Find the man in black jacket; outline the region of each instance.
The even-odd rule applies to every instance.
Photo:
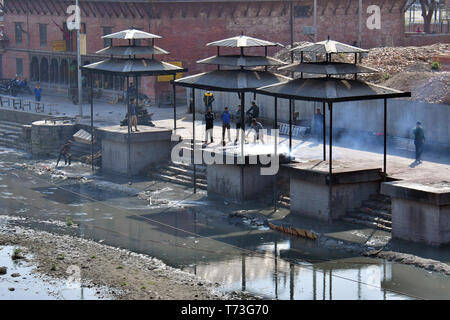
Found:
[[[259,115],[259,108],[256,104],[254,100],[251,107],[246,113],[248,117],[247,123],[251,123],[252,119],[258,119]]]
[[[211,114],[211,108],[208,108],[206,113],[205,114],[206,131],[205,135],[205,139],[204,143],[207,143],[208,141],[208,136],[210,136],[210,140],[212,144],[213,142],[213,134],[214,120],[214,116],[212,112]]]

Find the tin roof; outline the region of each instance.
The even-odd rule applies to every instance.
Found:
[[[285,66],[279,68],[279,70],[294,72],[299,72],[311,74],[336,75],[340,75],[362,73],[372,73],[379,72],[375,69],[371,68],[353,64],[346,63],[328,62],[322,62],[318,63],[296,63]]]
[[[257,47],[278,46],[282,46],[281,44],[268,41],[254,38],[243,35],[225,39],[213,42],[207,44],[207,46],[230,47],[236,48],[253,47]]]
[[[96,52],[98,54],[112,55],[123,56],[143,55],[164,54],[169,54],[169,52],[163,49],[156,46],[111,46],[102,49]]]
[[[256,56],[228,55],[226,56],[214,56],[204,59],[197,61],[197,63],[202,64],[212,64],[224,66],[241,67],[246,67],[269,66],[279,66],[287,64],[279,60],[271,57],[263,56]]]
[[[128,29],[107,35],[101,37],[103,38],[110,39],[122,39],[126,40],[145,39],[150,39],[161,38],[161,36],[149,33],[139,30],[131,28],[132,29]]]
[[[366,53],[370,51],[363,49],[335,41],[331,40],[326,40],[312,44],[308,44],[296,47],[290,50],[291,51],[309,52],[314,53],[328,53],[326,54],[333,53]]]
[[[186,72],[186,69],[176,66],[166,62],[162,62],[154,59],[110,59],[102,61],[83,66],[81,68],[86,71],[93,73],[113,73],[117,75],[128,76],[142,76],[175,74],[181,72]]]
[[[388,88],[358,80],[352,80],[333,78],[303,78],[276,84],[270,85],[256,89],[256,93],[274,96],[281,98],[310,101],[325,102],[339,102],[361,100],[367,100],[388,98],[411,97],[411,92],[404,92]]]
[[[241,92],[252,91],[257,88],[270,85],[277,84],[291,80],[291,78],[265,71],[243,70],[214,70],[216,71],[207,72],[185,77],[174,81],[174,83],[181,86],[216,91],[222,91]]]

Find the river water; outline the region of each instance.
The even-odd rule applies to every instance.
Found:
[[[131,185],[121,178],[92,175],[88,167],[76,163],[70,168],[64,168],[56,174],[46,170],[55,166],[55,160],[31,160],[27,154],[9,149],[0,149],[0,214],[27,218],[17,223],[37,229],[60,233],[68,233],[159,258],[167,264],[195,274],[207,280],[220,283],[223,291],[244,291],[270,299],[450,299],[450,277],[410,266],[357,256],[342,249],[329,248],[312,241],[290,237],[270,230],[257,221],[228,217],[230,213],[243,207],[215,198],[208,197],[204,191],[194,195],[189,187],[148,179],[135,179]],[[271,209],[267,204],[258,203],[245,208],[267,213]],[[79,228],[66,228],[65,223],[69,217]],[[136,192],[145,192],[145,197],[136,196]]]

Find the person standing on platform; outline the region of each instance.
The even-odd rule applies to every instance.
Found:
[[[231,142],[231,134],[230,127],[231,115],[230,115],[228,107],[225,107],[224,111],[222,114],[222,142],[224,147],[226,145],[225,140],[225,132],[228,131],[228,141]]]
[[[205,139],[204,143],[208,143],[208,137],[210,137],[210,142],[212,143],[214,142],[213,137],[214,120],[214,116],[211,112],[211,110],[209,107],[205,115],[205,122],[206,126]]]
[[[318,107],[316,115],[315,113],[314,116],[314,131],[317,142],[321,142],[323,138],[323,114],[322,116],[321,111]]]
[[[259,108],[256,104],[254,100],[252,103],[252,105],[248,111],[246,113],[248,117],[249,123],[251,123],[251,120],[254,119],[258,119],[259,115]]]
[[[416,128],[413,130],[415,147],[416,149],[416,163],[421,163],[421,157],[423,152],[423,148],[425,140],[424,130],[421,126],[421,122],[417,122],[416,124]]]
[[[234,117],[235,122],[236,126],[236,138],[234,144],[236,145],[238,142],[240,138],[241,132],[241,115],[242,107],[243,106],[239,105]]]
[[[130,99],[129,112],[129,120],[131,132],[133,132],[133,128],[132,130],[133,124],[135,127],[135,131],[138,132],[139,132],[138,128],[137,127],[137,117],[135,103],[135,99],[133,98]]]
[[[41,84],[37,83],[34,89],[35,96],[35,100],[36,102],[40,102],[41,101],[42,89],[41,90],[40,85]]]

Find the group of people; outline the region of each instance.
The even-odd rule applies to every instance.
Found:
[[[225,107],[221,115],[222,127],[222,143],[224,147],[226,145],[225,136],[227,133],[228,142],[232,142],[231,133],[231,124],[234,119],[236,131],[236,136],[233,144],[239,143],[242,126],[242,106],[239,105],[236,112],[232,115],[229,108]],[[260,141],[264,143],[262,130],[263,126],[257,119],[259,116],[259,108],[253,100],[253,102],[249,110],[245,113],[247,116],[247,120],[250,120],[250,128],[245,137],[247,138],[252,130],[255,134],[254,142]],[[215,116],[212,112],[211,104],[206,102],[213,101],[214,97],[208,97],[208,99],[204,99],[206,109],[205,118],[206,130],[204,143],[213,143],[214,141],[213,133]]]

